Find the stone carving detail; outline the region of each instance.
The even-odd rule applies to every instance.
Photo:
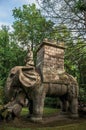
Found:
[[[36,66],[39,70],[40,69],[41,72],[43,76],[43,81],[46,82],[56,82],[58,79],[58,74],[63,73],[65,72],[64,67],[64,49],[65,49],[63,45],[60,44],[62,43],[56,44],[56,42],[52,43],[50,42],[52,41],[46,41],[48,40],[44,41],[43,42],[39,47],[37,51],[37,59]]]
[[[28,66],[34,66],[33,55],[33,54],[30,47],[28,47],[28,53],[25,59],[26,66],[30,67]]]

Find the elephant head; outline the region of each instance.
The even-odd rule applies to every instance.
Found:
[[[36,72],[35,67],[31,66],[33,67],[19,66],[15,66],[17,67],[12,68],[8,76],[5,87],[5,93],[8,99],[10,100],[15,94],[16,93],[18,93],[22,88],[27,87],[25,88],[30,87],[37,86],[41,83],[41,79],[39,74]]]

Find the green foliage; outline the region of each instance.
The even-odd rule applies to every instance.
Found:
[[[79,95],[79,101],[84,104],[86,104],[86,84],[84,84],[80,86]]]
[[[0,86],[0,105],[2,105],[5,99],[4,91],[3,87]]]
[[[11,40],[11,34],[10,36],[9,29],[5,26],[4,25],[0,31],[0,86],[4,86],[6,78],[7,78],[9,70],[13,67],[17,65],[22,65],[23,63],[25,53],[22,49],[22,48],[19,47],[15,42],[13,38]]]
[[[86,88],[85,90],[86,86],[86,45],[85,47],[86,43],[86,42],[82,41],[84,40],[79,39],[74,43],[73,41],[68,43],[67,42],[67,47],[65,55],[65,67],[67,72],[71,74],[75,77],[77,78],[79,85],[80,92],[79,93],[79,100],[82,100],[84,103],[86,100],[86,93],[85,95]]]
[[[73,76],[77,77],[78,83],[79,83],[80,91],[82,91],[82,85],[85,84],[86,84],[86,66],[85,68],[86,64],[86,48],[85,46],[86,42],[82,41],[84,40],[79,39],[75,42],[77,43],[71,42],[68,44],[67,44],[68,46],[66,50],[65,59],[65,64],[67,72],[70,72]],[[86,95],[82,95],[84,96],[83,100],[85,98],[86,100]]]
[[[63,24],[62,24],[58,26],[53,24],[54,23],[49,20],[45,20],[47,19],[43,17],[40,10],[36,9],[36,8],[35,4],[31,4],[33,5],[24,5],[22,6],[24,7],[20,8],[17,9],[16,7],[13,11],[13,15],[15,19],[15,21],[13,25],[14,29],[14,35],[16,35],[17,39],[21,44],[25,44],[25,46],[29,46],[27,45],[31,43],[32,48],[32,50],[34,46],[34,59],[36,62],[36,49],[37,45],[41,43],[41,41],[45,38],[54,39],[58,41],[65,41],[68,46],[68,48],[70,48],[71,36],[72,35],[65,25]],[[73,70],[74,76],[75,76],[77,72],[74,72],[76,68],[76,65],[72,64],[72,66],[70,63],[70,67],[71,71],[69,72],[72,72]],[[67,50],[68,55],[71,52],[69,49],[69,53],[68,52]],[[74,49],[72,48],[70,49],[72,50]],[[68,40],[69,42],[69,43],[67,42]]]
[[[59,98],[53,98],[55,97],[51,98],[52,97],[46,97],[45,102],[45,106],[48,107],[55,108],[59,108],[60,106],[60,102]]]
[[[74,7],[78,9],[76,10],[82,11],[80,12],[85,11],[86,11],[86,2],[83,0],[78,0],[75,5]]]
[[[31,4],[33,5],[23,5],[23,7],[21,8],[17,8],[19,9],[15,8],[13,11],[13,15],[15,19],[15,21],[13,25],[14,30],[14,34],[17,36],[18,42],[19,40],[21,44],[24,44],[28,46],[28,44],[31,44],[33,50],[34,45],[35,47],[44,39],[45,35],[47,38],[47,36],[50,32],[52,28],[53,24],[54,23],[49,20],[46,20],[42,15],[40,11],[40,10],[37,9],[35,5],[36,4]]]
[[[77,77],[80,84],[85,84],[86,80],[85,82],[85,74],[86,68],[85,70],[86,60],[86,53],[85,42],[80,40],[79,40],[75,43],[72,41],[68,43],[67,44],[67,48],[65,54],[65,62],[66,68],[68,72],[72,72],[75,77]]]
[[[70,39],[72,34],[70,32],[66,26],[67,25],[61,24],[59,25],[57,25],[53,26],[53,28],[51,32],[50,33],[48,38],[50,39],[54,39],[61,42],[61,41],[68,42],[66,41]]]

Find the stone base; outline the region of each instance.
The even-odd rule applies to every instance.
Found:
[[[75,118],[73,119],[79,118],[79,115],[77,114],[72,114],[71,113],[70,118]]]
[[[60,114],[61,116],[69,118],[75,118],[75,119],[79,117],[79,115],[77,114],[72,114],[68,112],[65,112],[61,111]]]
[[[42,117],[31,117],[30,120],[32,122],[42,122]]]
[[[61,111],[60,114],[63,115],[68,115],[70,113]]]

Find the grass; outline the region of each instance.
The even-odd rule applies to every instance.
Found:
[[[83,120],[85,121],[81,123],[67,124],[65,125],[64,123],[64,126],[50,127],[36,128],[38,127],[34,128],[17,128],[12,126],[12,128],[9,124],[9,126],[7,125],[3,125],[5,126],[0,127],[0,130],[85,130],[86,128],[86,120]],[[58,109],[48,108],[44,108],[44,115],[49,115],[57,113],[59,110]],[[23,108],[21,114],[22,115],[27,115],[28,113],[28,109],[27,108]]]
[[[58,110],[60,109],[50,108],[46,108],[45,106],[44,110],[43,114],[44,112],[44,115],[49,115],[54,114],[60,111]]]
[[[49,128],[50,127],[44,128],[39,128],[34,130],[86,130],[86,121],[85,123],[79,124],[75,124],[62,126]]]
[[[44,115],[49,115],[54,114],[60,111],[58,110],[60,109],[50,108],[45,107],[44,109],[44,113],[43,111]],[[29,113],[28,108],[23,108],[21,113],[22,117],[23,115],[27,115]]]
[[[23,108],[21,112],[22,117],[23,115],[27,115],[29,112],[28,108]]]
[[[55,127],[51,127],[37,128],[33,129],[29,128],[20,128],[6,127],[0,129],[1,130],[85,130],[86,128],[86,121],[85,123],[77,124],[68,125]]]

